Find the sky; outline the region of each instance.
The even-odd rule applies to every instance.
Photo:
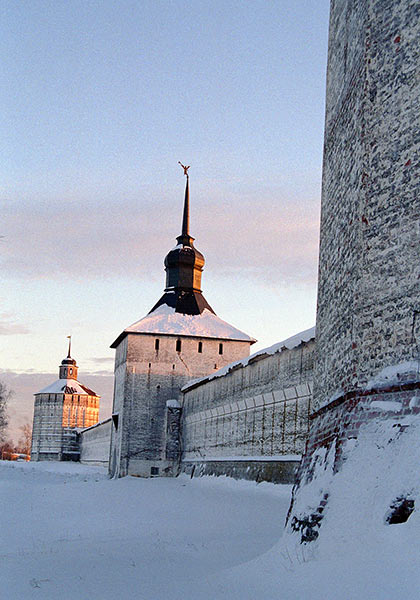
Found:
[[[79,365],[79,379],[103,395],[102,416],[109,414],[112,398],[113,351],[108,347],[124,328],[146,315],[164,291],[163,259],[180,235],[185,178],[177,160],[190,165],[191,234],[206,260],[202,287],[207,300],[221,318],[259,340],[254,350],[268,346],[315,324],[315,313],[329,0],[240,0],[146,1],[116,0],[3,0],[0,5],[1,35],[0,103],[2,228],[0,242],[1,289],[0,294],[0,375],[15,392],[11,405],[12,429],[32,419],[33,393],[57,377],[59,363],[66,353],[66,335],[73,335],[73,354]]]

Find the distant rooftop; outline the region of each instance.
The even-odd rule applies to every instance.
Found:
[[[34,395],[41,394],[61,394],[59,393],[86,395],[95,396],[99,396],[95,392],[86,387],[81,384],[76,380],[71,378],[65,379],[61,378],[39,391]]]

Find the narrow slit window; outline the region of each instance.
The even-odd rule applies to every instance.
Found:
[[[200,340],[200,342],[198,342],[198,353],[202,353],[203,344]]]
[[[176,343],[176,351],[179,352],[181,351],[181,340],[177,340]]]
[[[221,343],[219,343],[219,354],[222,355],[223,353],[223,344]]]
[[[158,351],[159,349],[159,339],[155,339],[155,350]]]

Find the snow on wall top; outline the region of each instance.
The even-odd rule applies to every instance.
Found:
[[[200,315],[188,315],[175,312],[174,308],[170,307],[165,304],[160,306],[154,311],[125,329],[123,333],[158,333],[178,335],[184,335],[244,341],[254,343],[255,339],[224,321],[217,316],[206,309]]]
[[[315,339],[315,327],[303,331],[283,341],[277,343],[267,348],[258,351],[248,357],[231,363],[208,376],[192,380],[182,387],[180,391],[185,391],[197,385],[225,375],[237,367],[244,367],[253,362],[259,357],[272,355],[285,349],[289,349],[290,350],[297,347],[302,343]]]
[[[95,392],[84,386],[74,379],[59,379],[54,382],[48,386],[39,391],[34,395],[47,393],[52,394],[59,394],[63,393],[72,394],[78,394],[85,395],[98,396]]]

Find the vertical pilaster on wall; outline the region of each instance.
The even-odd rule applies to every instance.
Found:
[[[176,466],[179,464],[181,453],[181,418],[182,410],[177,401],[175,400],[171,400],[167,402],[166,413],[166,452],[165,450],[166,460],[173,461]]]

